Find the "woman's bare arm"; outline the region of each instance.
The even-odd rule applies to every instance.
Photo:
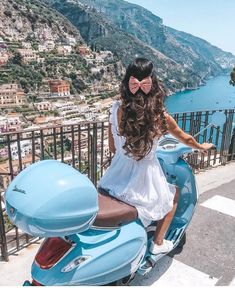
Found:
[[[181,142],[193,148],[200,149],[204,154],[205,152],[215,146],[211,143],[205,143],[201,144],[196,141],[194,137],[186,133],[179,127],[177,123],[174,119],[173,117],[166,113],[165,114],[167,121],[168,127],[168,131]]]

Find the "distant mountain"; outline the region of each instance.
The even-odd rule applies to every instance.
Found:
[[[72,37],[78,45],[86,43],[94,50],[111,50],[114,54],[114,64],[118,62],[118,67],[122,67],[120,61],[126,66],[129,62],[137,56],[148,58],[154,62],[159,79],[163,81],[168,90],[169,94],[186,89],[193,89],[203,84],[205,79],[222,74],[228,68],[235,65],[235,56],[222,50],[199,38],[163,25],[162,19],[140,6],[120,0],[20,0],[2,0],[0,8],[0,36],[6,41],[19,43],[23,41],[29,42],[35,47],[49,39],[55,43],[68,43]],[[53,73],[59,78],[63,70],[62,77],[70,77],[69,75],[79,69],[81,70],[80,80],[91,83],[93,78],[85,62],[76,55],[71,57],[69,65],[55,62],[55,68],[50,67],[50,58],[44,65],[45,76],[51,77]],[[119,79],[122,68],[115,74]],[[71,68],[65,70],[66,65]],[[34,66],[35,73],[38,71]]]
[[[161,52],[168,57],[180,64],[191,69],[203,78],[210,76],[215,76],[224,72],[222,71],[235,65],[235,56],[214,46],[202,39],[189,34],[168,27],[164,25],[162,19],[153,14],[143,7],[120,0],[80,0],[80,2],[89,6],[94,7],[99,11],[106,15],[109,20],[120,28],[121,30],[133,35],[138,39]]]
[[[124,6],[132,4],[122,1],[104,1],[108,7],[105,11],[116,11],[117,15],[120,19],[120,23],[124,21],[126,31],[122,31],[123,27],[119,27],[114,21],[114,16],[112,21],[112,17],[104,14],[104,6],[100,9],[97,5],[86,5],[92,3],[83,4],[87,1],[51,0],[44,0],[56,9],[71,21],[79,30],[84,40],[95,49],[111,50],[126,66],[136,55],[148,58],[154,62],[159,77],[172,92],[188,89],[192,89],[197,87],[203,83],[203,79],[197,72],[186,66],[163,54],[162,52],[150,45],[140,37],[136,37],[136,35],[131,35],[127,28],[128,23],[123,20],[125,19],[120,10],[123,7],[115,4],[120,2]],[[136,10],[140,13],[145,13],[145,10],[148,15],[154,15],[140,6],[134,5],[134,10],[130,13],[137,13]],[[160,26],[162,20],[155,16]],[[161,33],[159,32],[157,38],[161,39]],[[94,3],[102,3],[103,1],[98,0]]]

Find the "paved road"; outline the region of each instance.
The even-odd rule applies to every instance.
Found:
[[[199,202],[192,221],[187,231],[187,241],[182,252],[179,254],[171,255],[163,258],[158,267],[154,268],[148,277],[144,279],[140,277],[134,280],[133,285],[165,285],[169,286],[173,285],[177,286],[181,285],[200,286],[235,286],[235,193],[235,179],[209,190],[202,189],[202,193],[199,198]],[[217,180],[207,182],[207,187],[214,186],[214,182],[218,181],[219,177],[221,182],[228,175],[225,170],[223,174],[217,173]],[[235,166],[230,166],[234,168],[233,173],[233,178],[235,178]],[[231,173],[231,170],[227,173]]]
[[[171,287],[174,286],[235,286],[235,172],[235,162],[224,167],[219,167],[197,175],[198,184],[201,192],[198,205],[192,221],[187,231],[187,240],[182,253],[164,257],[152,271],[148,276],[144,278],[137,276],[132,285],[151,285],[160,287],[165,286]],[[21,285],[25,279],[30,279],[30,267],[35,254],[39,245],[32,245],[29,247],[19,252],[19,256],[13,255],[10,258],[10,262],[0,262],[0,285]]]

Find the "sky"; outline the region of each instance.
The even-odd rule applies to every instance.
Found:
[[[235,55],[235,20],[231,20],[235,18],[235,0],[127,0],[128,2],[140,5],[146,8],[158,16],[163,19],[163,24],[181,31],[187,32],[194,35],[202,38],[214,45],[226,51],[231,52]]]

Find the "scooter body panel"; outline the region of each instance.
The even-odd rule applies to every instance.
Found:
[[[147,236],[145,230],[139,221],[137,221],[123,226],[118,229],[111,231],[106,231],[91,229],[83,233],[74,235],[69,238],[75,242],[74,247],[55,265],[51,268],[46,270],[41,268],[34,262],[32,266],[32,277],[41,284],[49,286],[54,285],[60,286],[63,285],[103,285],[123,278],[135,272],[138,268],[141,261],[146,253]],[[88,259],[74,269],[68,272],[63,272],[61,271],[73,261],[82,256],[88,256]]]

